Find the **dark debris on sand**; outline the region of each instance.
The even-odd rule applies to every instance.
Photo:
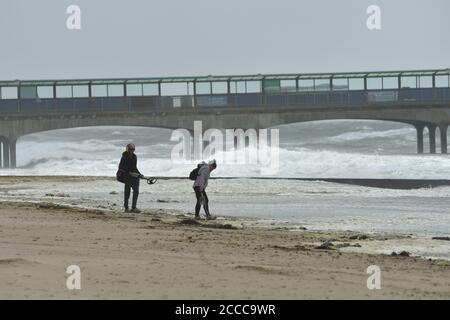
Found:
[[[367,240],[368,238],[368,236],[363,234],[364,235],[354,235],[349,237],[350,240]]]
[[[209,223],[202,223],[194,219],[184,219],[178,222],[177,223],[177,224],[186,225],[196,226],[208,228],[224,229],[231,230],[237,230],[238,228],[230,224]]]
[[[432,240],[439,240],[446,241],[450,241],[450,237],[433,237]]]
[[[270,246],[274,249],[277,249],[285,251],[306,251],[309,249],[302,245],[297,245],[289,247],[287,246],[272,245],[274,246]]]
[[[315,247],[315,249],[324,250],[335,250],[334,245],[332,242],[328,241],[325,242],[320,245]]]
[[[392,252],[391,255],[392,256],[406,257],[410,257],[410,253],[406,251],[401,251],[400,253]]]

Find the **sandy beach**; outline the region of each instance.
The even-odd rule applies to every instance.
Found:
[[[0,203],[0,299],[450,299],[450,261],[428,260],[422,258],[347,252],[342,248],[356,247],[370,241],[388,241],[384,236],[358,234],[353,232],[299,230],[295,232],[281,228],[259,225],[251,220],[224,218],[212,221],[197,221],[185,214],[172,214],[160,211],[129,214],[108,210],[83,209],[49,203],[21,203],[12,201]],[[77,264],[81,270],[81,290],[68,290],[66,286],[66,267]],[[368,290],[366,283],[367,279],[366,268],[375,264],[381,268],[381,290]]]

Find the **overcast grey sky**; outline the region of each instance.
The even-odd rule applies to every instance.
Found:
[[[0,0],[0,80],[21,79],[115,77],[129,77],[269,73],[289,73],[444,68],[450,67],[450,0],[316,0],[312,1],[294,0],[141,0]],[[366,26],[366,8],[372,4],[380,5],[382,12],[382,31],[369,31]],[[67,7],[72,4],[80,5],[82,12],[82,30],[72,32],[66,28]]]

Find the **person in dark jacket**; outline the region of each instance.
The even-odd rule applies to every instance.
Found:
[[[119,165],[119,169],[126,171],[125,181],[124,200],[124,204],[125,212],[130,212],[139,213],[141,212],[137,207],[137,203],[139,192],[139,182],[141,177],[144,177],[137,168],[137,156],[134,154],[135,150],[135,145],[131,143],[126,146],[126,150],[123,154]],[[131,212],[128,205],[131,189],[133,189],[133,194]]]

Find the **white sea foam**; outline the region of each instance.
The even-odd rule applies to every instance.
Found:
[[[378,131],[368,130],[365,127],[362,131],[350,132],[337,135],[329,138],[329,141],[333,142],[342,141],[354,141],[367,139],[382,138],[393,138],[397,137],[404,138],[411,140],[415,140],[415,130],[412,128],[407,128],[387,130]]]
[[[450,162],[447,157],[440,155],[388,155],[366,154],[325,150],[313,150],[306,148],[286,149],[281,147],[279,151],[279,172],[274,177],[299,178],[365,178],[450,179]],[[114,175],[123,150],[121,140],[110,140],[90,139],[78,142],[70,141],[34,141],[26,140],[18,143],[18,166],[23,168],[19,170],[6,170],[0,171],[0,175],[12,174],[29,175],[80,175],[109,176]],[[167,176],[186,176],[193,165],[181,165],[170,160],[170,151],[173,144],[160,142],[154,145],[139,145],[137,151],[140,170],[148,175]],[[256,177],[261,176],[261,168],[253,164],[238,165],[224,164],[220,160],[228,154],[219,153],[214,156],[219,160],[219,165],[215,175],[226,177],[234,176],[245,177]]]

